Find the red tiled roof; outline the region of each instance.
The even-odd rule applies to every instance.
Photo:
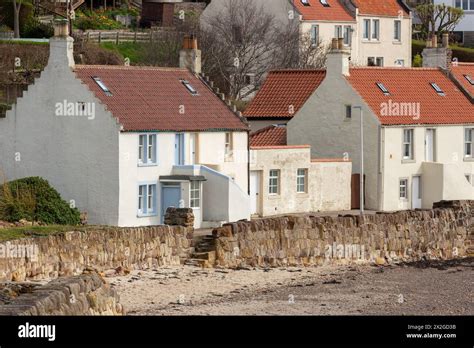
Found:
[[[404,16],[408,14],[406,10],[400,3],[398,0],[351,0],[354,4],[359,10],[359,14],[364,15],[372,15],[395,16],[399,16],[401,10]]]
[[[474,85],[471,84],[468,80],[465,75],[469,76],[472,81],[474,81],[474,63],[458,63],[457,66],[453,66],[451,71],[455,78],[470,94],[470,95],[474,97]]]
[[[352,68],[347,79],[379,118],[382,124],[389,125],[412,124],[447,124],[474,123],[474,106],[449,78],[439,69],[419,68],[388,68],[367,67],[363,68]],[[384,106],[390,105],[389,100],[392,105],[403,103],[420,103],[420,118],[416,116],[416,106],[410,115],[397,116],[384,115]],[[382,82],[391,94],[386,97],[375,83]],[[446,96],[440,96],[429,83],[435,82],[444,92]]]
[[[321,83],[324,79],[326,74],[325,70],[277,70],[269,73],[263,85],[255,97],[248,106],[243,115],[249,119],[270,118],[279,118],[288,119],[292,118]]]
[[[337,0],[326,0],[330,6],[328,7],[323,6],[319,0],[308,0],[310,6],[304,6],[300,0],[293,0],[294,5],[298,11],[303,17],[303,20],[310,20],[333,21],[353,21],[355,20],[342,4]]]
[[[287,145],[286,130],[286,126],[280,126],[272,125],[267,127],[266,127],[259,130],[250,134],[250,146],[253,147],[280,146]]]
[[[194,131],[217,130],[248,130],[247,126],[200,80],[187,70],[176,68],[133,67],[117,66],[86,66],[76,65],[76,75],[114,115],[124,127],[124,131],[145,131],[149,130],[162,131]],[[111,92],[113,96],[107,96],[92,78],[98,76]],[[199,95],[193,96],[179,79],[187,80],[197,91]],[[180,113],[182,109],[184,113]]]

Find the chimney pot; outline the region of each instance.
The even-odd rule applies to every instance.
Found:
[[[68,21],[65,19],[57,19],[53,21],[54,32],[54,36],[57,37],[65,37],[69,36],[69,28]]]
[[[438,46],[438,39],[436,35],[433,35],[432,38],[432,46],[433,48],[437,48]]]
[[[338,48],[338,40],[337,38],[333,38],[331,43],[331,47],[333,50],[337,50]]]
[[[338,49],[343,49],[344,45],[344,43],[343,45],[344,39],[342,38],[338,38],[337,42],[338,46]]]
[[[447,33],[443,33],[442,38],[442,46],[446,48],[449,46],[449,34]]]

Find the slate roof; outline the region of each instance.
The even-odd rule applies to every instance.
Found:
[[[211,91],[204,82],[187,70],[178,68],[134,67],[128,66],[98,66],[76,65],[75,70],[76,75],[112,113],[124,127],[123,131],[210,131],[225,130],[248,131],[248,126],[226,106],[224,102]],[[92,77],[98,77],[110,91],[112,95],[108,97]],[[197,92],[194,96],[185,86],[181,80],[188,81]]]

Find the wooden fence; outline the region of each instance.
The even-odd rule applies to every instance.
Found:
[[[75,38],[86,42],[99,43],[108,42],[112,42],[116,44],[123,42],[139,42],[143,43],[148,42],[152,42],[161,38],[165,35],[170,34],[176,34],[176,32],[170,30],[166,30],[154,31],[150,30],[145,32],[121,31],[89,31],[81,33],[75,33]]]

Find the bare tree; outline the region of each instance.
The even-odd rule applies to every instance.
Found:
[[[277,52],[277,59],[274,60],[274,68],[310,69],[319,68],[324,68],[329,45],[323,44],[321,40],[315,42],[311,36],[310,32],[302,33],[300,31],[299,23],[294,21],[289,21],[287,25],[280,28],[277,32],[276,38]]]
[[[422,33],[425,38],[430,38],[443,33],[451,33],[464,15],[464,11],[462,9],[456,8],[443,4],[437,5],[430,3],[426,3],[416,7],[417,13],[421,21],[421,29]]]
[[[21,8],[24,3],[28,0],[13,0],[12,2],[13,6],[14,26],[14,37],[19,39],[20,35],[20,14]]]
[[[262,7],[257,7],[252,0],[224,0],[224,8],[218,15],[214,16],[203,26],[200,39],[203,50],[203,66],[207,73],[223,83],[225,90],[232,99],[242,99],[254,92],[259,86],[264,75],[272,65],[276,46],[274,38],[274,17],[266,12]]]

